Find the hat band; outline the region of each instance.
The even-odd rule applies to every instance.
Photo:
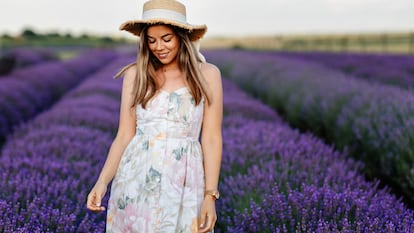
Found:
[[[148,20],[160,18],[172,20],[176,21],[180,23],[187,24],[186,20],[186,16],[180,13],[178,13],[174,11],[163,9],[152,9],[144,12],[143,13],[143,20]]]

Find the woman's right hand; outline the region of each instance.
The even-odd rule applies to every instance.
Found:
[[[97,182],[90,192],[88,196],[87,197],[87,208],[92,211],[96,212],[100,212],[105,210],[105,207],[101,205],[102,198],[103,198],[106,192],[107,188],[107,187],[104,183],[100,182]]]

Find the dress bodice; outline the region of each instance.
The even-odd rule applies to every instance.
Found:
[[[140,105],[137,106],[136,115],[137,113],[137,136],[143,133],[163,138],[186,138],[194,140],[198,140],[202,124],[204,99],[196,107],[194,99],[189,91],[188,87],[183,87],[171,92],[161,90],[149,101],[145,109]]]

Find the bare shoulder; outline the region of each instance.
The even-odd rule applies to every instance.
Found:
[[[208,83],[212,85],[217,85],[219,82],[221,85],[222,80],[221,79],[221,73],[219,69],[216,65],[209,63],[202,63],[201,67],[201,71],[204,77],[207,82]]]
[[[210,100],[211,102],[212,103],[218,103],[213,105],[219,106],[222,101],[223,90],[222,89],[222,82],[221,73],[217,66],[213,64],[209,63],[202,63],[201,68],[201,72],[209,88],[210,95],[208,96],[212,97],[208,99],[207,102],[209,102],[208,107],[210,104]]]
[[[137,72],[137,68],[136,65],[132,64],[131,64],[127,66],[124,72],[124,81],[122,82],[130,84],[133,83],[136,77]]]

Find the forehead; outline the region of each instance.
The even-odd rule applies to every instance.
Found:
[[[163,36],[167,34],[175,34],[173,29],[171,27],[164,25],[151,25],[153,26],[149,26],[147,31],[147,35],[151,37],[156,37]]]

